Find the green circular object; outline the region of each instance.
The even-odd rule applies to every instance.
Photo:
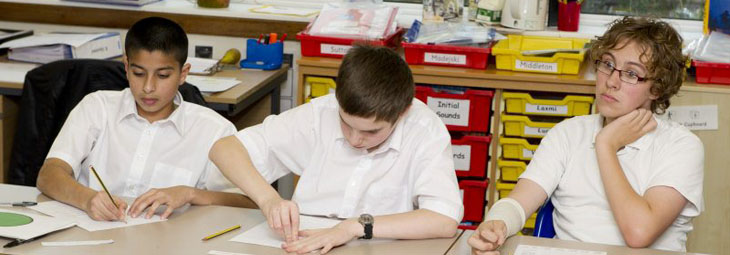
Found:
[[[25,215],[15,213],[1,212],[0,213],[0,227],[12,227],[24,225],[31,223],[34,219],[30,217]]]

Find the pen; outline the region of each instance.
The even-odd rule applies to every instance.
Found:
[[[283,43],[285,39],[287,36],[287,35],[288,34],[284,33],[281,38],[280,41]]]
[[[206,241],[216,237],[222,235],[226,233],[237,229],[241,227],[240,225],[236,225],[234,226],[229,228],[218,232],[202,238],[203,241]]]
[[[48,234],[46,234],[32,238],[26,239],[16,239],[4,245],[3,248],[11,248],[19,245],[22,244],[33,241],[34,240],[39,239],[47,235]]]
[[[270,35],[264,35],[264,38],[263,43],[265,44],[269,44],[269,41]]]
[[[116,208],[120,208],[119,207],[111,195],[98,174],[97,171],[95,171],[94,167],[90,165],[90,168],[92,172],[95,176],[105,192]]]
[[[21,201],[23,202],[4,202],[0,203],[0,205],[7,205],[20,207],[24,207],[37,205],[37,202],[25,201]]]
[[[258,44],[261,44],[261,41],[263,37],[263,33],[262,35],[261,33],[257,41]]]

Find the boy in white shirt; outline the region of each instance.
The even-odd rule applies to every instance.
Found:
[[[681,54],[682,39],[668,23],[651,19],[626,17],[614,22],[607,32],[593,44],[590,55],[596,66],[596,108],[600,114],[575,117],[559,123],[544,138],[528,167],[509,196],[496,202],[487,214],[486,219],[468,241],[475,254],[492,254],[509,237],[521,229],[527,216],[532,214],[549,196],[555,208],[552,215],[557,238],[577,241],[669,250],[684,251],[688,232],[692,230],[691,219],[699,215],[703,208],[702,196],[704,159],[703,145],[700,139],[680,124],[658,118],[653,114],[662,114],[670,105],[669,99],[678,92],[685,75],[685,57]]]
[[[384,238],[413,239],[450,237],[454,235],[463,210],[453,164],[449,133],[437,115],[421,102],[414,99],[414,83],[410,69],[403,59],[392,49],[368,46],[354,46],[345,56],[340,67],[337,79],[336,95],[327,95],[276,116],[269,116],[262,124],[242,130],[237,135],[222,139],[213,146],[210,157],[226,176],[254,200],[262,209],[270,226],[287,240],[282,248],[289,252],[303,253],[321,248],[324,253],[355,238]],[[347,219],[333,228],[299,231],[299,213]],[[285,201],[267,184],[291,172],[300,176],[292,201]]]
[[[121,197],[136,198],[128,213],[133,217],[139,217],[146,208],[145,217],[150,218],[159,206],[166,205],[162,218],[168,217],[174,209],[189,203],[200,205],[212,204],[254,207],[251,201],[243,195],[216,191],[233,187],[207,158],[208,151],[218,139],[235,133],[235,127],[227,120],[215,112],[202,106],[183,101],[178,88],[185,80],[191,65],[186,64],[188,40],[184,31],[176,22],[152,16],[136,22],[127,33],[123,61],[130,87],[121,91],[98,91],[88,95],[72,110],[53,144],[39,173],[36,187],[49,197],[84,210],[92,219],[110,221],[124,219],[127,205]],[[111,201],[89,169],[92,165],[113,196]]]

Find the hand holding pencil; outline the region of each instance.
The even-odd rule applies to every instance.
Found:
[[[87,203],[85,207],[83,208],[92,219],[99,221],[121,221],[125,222],[126,209],[128,206],[126,202],[122,199],[111,195],[96,171],[93,167],[90,167],[91,175],[93,175],[102,186],[102,190],[98,191]]]

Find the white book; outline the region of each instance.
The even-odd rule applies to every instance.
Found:
[[[38,63],[44,64],[58,60],[76,58],[105,59],[121,56],[123,54],[120,34],[116,32],[109,33],[83,34],[43,34],[31,36],[7,42],[1,45],[0,48],[9,48],[8,58],[11,60]]]

